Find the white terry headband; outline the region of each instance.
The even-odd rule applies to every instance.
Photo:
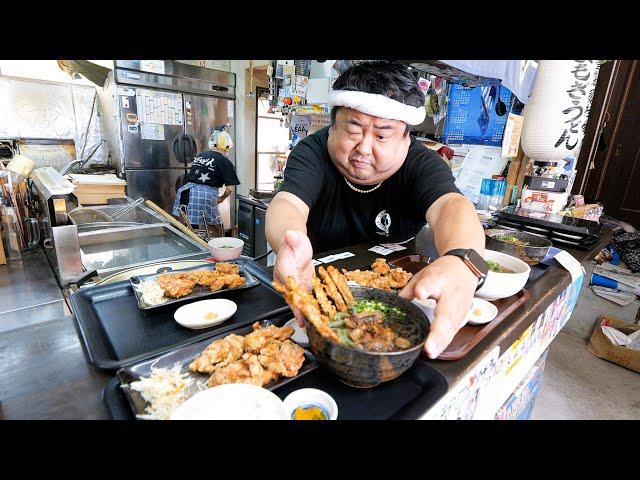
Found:
[[[422,123],[426,116],[426,110],[422,107],[414,107],[389,98],[383,95],[363,92],[359,91],[339,90],[334,90],[330,93],[329,104],[332,106],[342,106],[351,108],[366,114],[382,118],[397,120],[404,122],[410,125],[418,125]]]

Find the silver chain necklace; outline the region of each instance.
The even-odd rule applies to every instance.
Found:
[[[357,188],[350,183],[346,178],[347,177],[343,177],[348,186],[353,190],[359,193],[369,193],[374,191],[379,188],[382,184],[384,180],[370,190],[362,190]]]

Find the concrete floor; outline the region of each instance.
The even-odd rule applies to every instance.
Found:
[[[593,356],[587,349],[587,341],[561,331],[552,343],[532,415],[533,420],[571,420],[640,419],[640,374]]]

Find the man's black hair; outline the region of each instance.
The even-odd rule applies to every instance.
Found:
[[[382,95],[410,106],[423,107],[425,102],[424,94],[418,85],[418,80],[413,72],[400,62],[396,61],[366,61],[355,64],[343,72],[335,81],[333,85],[333,90],[351,90]],[[331,125],[335,124],[336,115],[339,105],[331,108]],[[407,124],[404,135],[406,136],[411,128]]]

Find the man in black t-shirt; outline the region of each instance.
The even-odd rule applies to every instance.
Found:
[[[410,125],[420,124],[425,117],[424,96],[413,74],[398,62],[361,62],[345,71],[334,83],[330,101],[332,124],[303,139],[290,153],[284,174],[284,183],[271,203],[266,215],[266,236],[277,255],[273,276],[284,283],[288,275],[310,288],[313,271],[312,254],[364,242],[373,244],[402,241],[416,235],[427,221],[434,232],[436,247],[441,256],[416,275],[399,294],[410,299],[434,298],[437,303],[434,320],[425,347],[429,357],[435,358],[445,349],[464,322],[479,280],[476,269],[460,257],[460,252],[484,253],[484,233],[472,203],[458,192],[449,168],[439,155],[417,142],[409,135]],[[303,322],[301,312],[295,311],[298,321]]]
[[[218,135],[216,140],[209,145],[212,150],[203,152],[195,156],[189,173],[186,178],[187,183],[177,191],[172,211],[173,216],[180,217],[180,205],[187,205],[187,215],[192,226],[203,225],[203,219],[200,212],[204,212],[208,224],[222,223],[219,214],[218,205],[233,193],[233,187],[240,184],[233,163],[226,157],[232,145],[225,137]],[[225,192],[219,196],[219,189],[225,185]]]

